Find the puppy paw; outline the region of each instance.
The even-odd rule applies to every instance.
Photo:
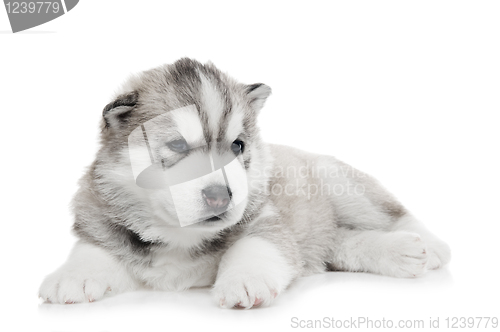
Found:
[[[429,259],[427,245],[418,234],[402,231],[388,233],[379,244],[381,246],[380,257],[375,257],[378,261],[378,269],[380,274],[396,277],[417,277],[422,275],[426,272]]]
[[[243,308],[248,309],[254,307],[269,305],[287,286],[294,277],[294,271],[282,254],[272,243],[264,239],[257,237],[250,237],[238,240],[224,255],[220,264],[217,278],[213,288],[213,293],[220,306],[224,308]]]
[[[451,251],[449,246],[444,242],[438,239],[434,239],[428,242],[428,254],[429,258],[427,267],[430,269],[437,269],[443,266],[448,263],[451,259]]]
[[[232,275],[227,275],[223,278],[218,279],[213,289],[213,293],[216,299],[222,308],[230,308],[247,309],[269,305],[278,295],[278,289],[282,288],[277,281],[272,278],[257,274],[253,275],[240,275],[236,273]]]
[[[64,270],[64,269],[55,272],[47,277],[43,282],[39,291],[39,295],[44,301],[49,303],[70,304],[86,302],[93,302],[102,298],[104,295],[112,290],[111,286],[107,281],[95,279],[90,275],[81,272],[84,271],[78,271]]]
[[[52,303],[69,304],[87,302],[92,302],[100,299],[107,294],[115,294],[136,288],[138,285],[129,273],[125,266],[121,264],[102,249],[86,243],[78,242],[75,247],[67,262],[53,273],[45,278],[39,290],[39,295],[45,302]]]

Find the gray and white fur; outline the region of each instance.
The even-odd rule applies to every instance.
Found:
[[[289,147],[262,143],[255,121],[272,89],[263,84],[246,85],[237,82],[214,66],[183,58],[174,63],[146,71],[129,79],[115,99],[104,108],[101,124],[100,148],[95,159],[79,183],[80,187],[73,200],[74,223],[73,230],[79,239],[65,264],[45,279],[40,289],[40,295],[46,302],[57,303],[91,302],[106,296],[136,289],[144,286],[159,290],[180,290],[196,287],[210,286],[217,302],[224,308],[248,308],[269,304],[297,277],[334,270],[368,272],[395,277],[418,277],[430,269],[437,269],[450,261],[450,248],[431,233],[373,178],[330,156],[312,154]],[[230,151],[233,141],[244,141],[244,147],[237,158],[247,182],[248,194],[243,203],[228,211],[217,221],[204,221],[190,227],[180,227],[173,216],[172,199],[167,190],[151,190],[138,187],[131,174],[127,138],[133,130],[150,119],[188,105],[196,105],[196,118],[172,118],[171,128],[166,130],[186,140],[202,139],[207,143],[202,153]],[[206,208],[198,187],[183,193],[183,204],[196,211]],[[191,121],[201,123],[201,127],[190,126]],[[174,158],[176,153],[167,151]]]

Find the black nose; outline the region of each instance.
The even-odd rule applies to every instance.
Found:
[[[223,212],[227,207],[232,198],[232,194],[229,188],[225,186],[212,186],[202,190],[202,196],[207,205],[215,211],[213,212],[219,213]]]

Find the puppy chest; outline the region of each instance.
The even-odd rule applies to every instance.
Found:
[[[148,270],[143,271],[143,279],[151,286],[156,289],[169,290],[181,290],[193,287],[199,287],[210,286],[214,283],[217,271],[218,261],[215,257],[201,257],[193,258],[188,251],[183,251],[170,250],[155,253]]]

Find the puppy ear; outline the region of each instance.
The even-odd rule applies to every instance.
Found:
[[[245,88],[249,102],[250,106],[256,111],[260,111],[264,105],[266,100],[271,94],[272,91],[270,87],[264,84],[260,83],[248,85]]]
[[[126,123],[128,118],[138,102],[138,91],[134,91],[119,95],[115,100],[110,103],[106,105],[102,113],[106,128],[113,127],[118,127],[122,124]]]

